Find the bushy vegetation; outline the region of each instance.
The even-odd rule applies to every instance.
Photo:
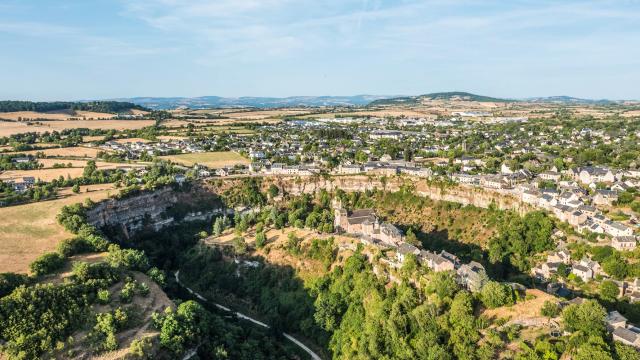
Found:
[[[30,264],[30,270],[34,275],[39,276],[49,274],[57,270],[61,269],[64,265],[65,261],[64,257],[60,254],[56,252],[48,253],[42,255]]]
[[[0,112],[12,112],[25,111],[44,112],[66,110],[77,110],[110,113],[115,113],[129,111],[132,109],[147,110],[146,108],[128,102],[106,101],[76,102],[42,102],[20,101],[0,101]]]
[[[512,268],[524,272],[528,271],[532,267],[531,257],[544,251],[553,249],[555,245],[551,237],[554,227],[552,220],[544,213],[540,211],[528,212],[523,218],[515,214],[505,213],[505,219],[500,222],[499,231],[499,235],[491,239],[489,243],[489,258],[491,263],[503,265],[505,270]]]

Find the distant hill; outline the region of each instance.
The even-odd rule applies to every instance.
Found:
[[[455,100],[464,101],[487,102],[513,102],[519,100],[497,98],[479,95],[466,92],[440,92],[436,93],[433,93],[415,96],[410,96],[391,98],[383,99],[372,101],[369,105],[375,106],[380,105],[417,105],[426,100]]]
[[[298,96],[281,98],[271,97],[243,97],[231,98],[214,96],[192,97],[141,97],[114,99],[120,101],[125,101],[156,110],[184,107],[192,109],[216,108],[252,107],[259,108],[304,107],[335,106],[357,106],[366,105],[373,101],[393,97],[392,96],[356,95],[354,96]]]
[[[131,111],[132,109],[143,110],[148,110],[148,109],[130,102],[108,101],[65,102],[42,102],[20,101],[0,101],[0,112],[9,112],[30,111],[43,113],[57,111],[87,111],[103,113],[121,113]]]
[[[603,99],[598,100],[577,98],[568,96],[551,96],[547,97],[537,97],[525,99],[525,101],[529,102],[538,103],[545,103],[568,104],[592,104],[607,105],[620,103],[619,101],[615,101],[611,100]]]

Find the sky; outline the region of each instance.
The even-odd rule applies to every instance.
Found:
[[[44,101],[117,98],[141,96],[266,96],[277,97],[307,95],[414,95],[444,91],[467,91],[484,95],[513,98],[565,95],[587,98],[640,99],[640,0],[596,1],[495,0],[209,0],[0,0],[0,99]]]

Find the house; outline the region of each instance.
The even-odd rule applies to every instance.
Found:
[[[255,160],[263,159],[267,156],[266,155],[263,151],[257,151],[251,150],[249,154],[250,159]]]
[[[32,160],[28,157],[16,157],[11,159],[11,161],[14,163],[27,163],[31,161]]]
[[[546,285],[546,292],[552,295],[557,295],[557,296],[566,298],[570,296],[572,293],[566,286],[565,284],[556,282],[552,282]]]
[[[418,248],[411,244],[404,242],[402,242],[398,248],[397,253],[396,251],[396,256],[399,263],[403,263],[406,258],[406,256],[410,254],[419,255],[421,252]]]
[[[363,171],[362,167],[359,165],[340,165],[337,170],[338,175],[339,174],[357,174]]]
[[[448,252],[444,250],[442,250],[439,255],[444,258],[448,260],[453,263],[456,267],[459,265],[460,261],[458,257],[453,254]]]
[[[209,170],[205,169],[199,169],[198,172],[198,177],[203,178],[209,177],[211,176],[211,172]]]
[[[570,252],[564,249],[557,252],[550,254],[547,259],[548,262],[555,262],[567,264],[570,264]]]
[[[601,183],[613,183],[615,180],[615,174],[609,169],[602,167],[585,167],[580,169],[579,176],[579,181],[584,184]]]
[[[500,170],[501,174],[509,175],[514,173],[514,171],[510,169],[508,165],[506,163],[502,163],[501,168]]]
[[[509,184],[505,182],[503,177],[499,176],[498,176],[486,175],[488,176],[483,176],[480,181],[480,185],[487,188],[498,189],[508,188]]]
[[[640,347],[640,330],[636,328],[617,327],[619,328],[615,328],[612,334],[614,341],[618,341],[627,345],[636,347]]]
[[[400,167],[399,170],[401,174],[406,174],[411,176],[422,177],[427,178],[432,176],[433,175],[433,171],[429,168],[409,167]]]
[[[225,177],[229,175],[230,173],[228,169],[224,168],[219,168],[221,169],[216,169],[215,172],[216,175],[221,177]]]
[[[626,328],[627,324],[627,319],[623,316],[617,311],[610,311],[605,318],[606,325],[608,330],[612,331],[617,328]]]
[[[629,185],[626,183],[622,182],[618,182],[613,185],[612,185],[610,189],[613,191],[621,192],[629,190],[629,189],[633,187]]]
[[[599,189],[595,191],[595,193],[593,197],[593,203],[596,205],[612,205],[615,200],[616,202],[618,198],[618,194],[617,191],[609,190]]]
[[[587,216],[592,217],[596,215],[597,213],[597,208],[593,207],[595,206],[586,205],[582,204],[584,205],[580,205],[577,209],[582,212],[586,214]]]
[[[633,229],[619,222],[608,220],[607,219],[602,226],[605,232],[606,233],[614,237],[619,236],[633,236]]]
[[[568,191],[564,191],[566,192],[561,193],[558,198],[558,202],[562,205],[565,205],[570,206],[569,204],[573,202],[578,201],[579,203],[579,197],[575,193]]]
[[[563,263],[559,262],[551,262],[547,261],[538,267],[532,268],[532,274],[540,280],[549,279],[558,272],[559,267]]]
[[[557,182],[560,180],[561,176],[561,174],[557,172],[547,171],[549,172],[543,172],[539,174],[539,177],[542,179],[549,181]]]
[[[439,254],[428,251],[421,250],[419,256],[419,261],[424,265],[436,272],[443,271],[447,271],[454,270],[455,266],[455,262]]]
[[[557,200],[553,197],[552,196],[547,194],[544,194],[539,197],[538,206],[544,209],[550,210],[552,208],[557,205]]]
[[[488,279],[484,267],[480,264],[474,261],[470,262],[470,263],[461,265],[457,270],[458,280],[461,285],[465,287],[472,292],[475,292],[479,291]]]
[[[622,251],[629,250],[633,250],[636,248],[637,242],[635,236],[614,236],[611,242],[611,246],[617,250]]]
[[[350,214],[342,207],[340,201],[334,201],[333,205],[334,211],[334,228],[339,232],[344,232],[356,235],[362,236],[364,240],[370,240],[374,242],[378,241],[383,243],[383,245],[398,246],[403,243],[404,236],[400,230],[392,224],[386,223],[381,223],[372,209],[363,209],[355,210]]]
[[[602,268],[598,262],[594,261],[587,257],[583,257],[580,262],[581,265],[587,267],[593,271],[594,276],[599,274],[603,274]]]
[[[590,268],[581,264],[574,264],[571,272],[580,278],[585,282],[587,282],[593,278],[594,274],[593,270]]]
[[[34,185],[35,183],[35,178],[33,177],[23,177],[23,182],[26,186],[30,187]]]
[[[524,203],[536,205],[539,203],[539,198],[540,194],[538,191],[532,190],[524,190],[521,195],[521,199]]]

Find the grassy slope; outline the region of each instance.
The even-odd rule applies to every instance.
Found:
[[[9,207],[0,208],[0,267],[0,272],[11,272],[26,273],[30,263],[43,253],[55,250],[58,242],[72,236],[57,223],[55,217],[63,206],[80,202],[90,198],[95,201],[106,198],[111,185],[93,185],[88,187],[82,187],[81,194],[62,193],[67,196],[59,199]],[[87,193],[86,188],[97,190]]]

